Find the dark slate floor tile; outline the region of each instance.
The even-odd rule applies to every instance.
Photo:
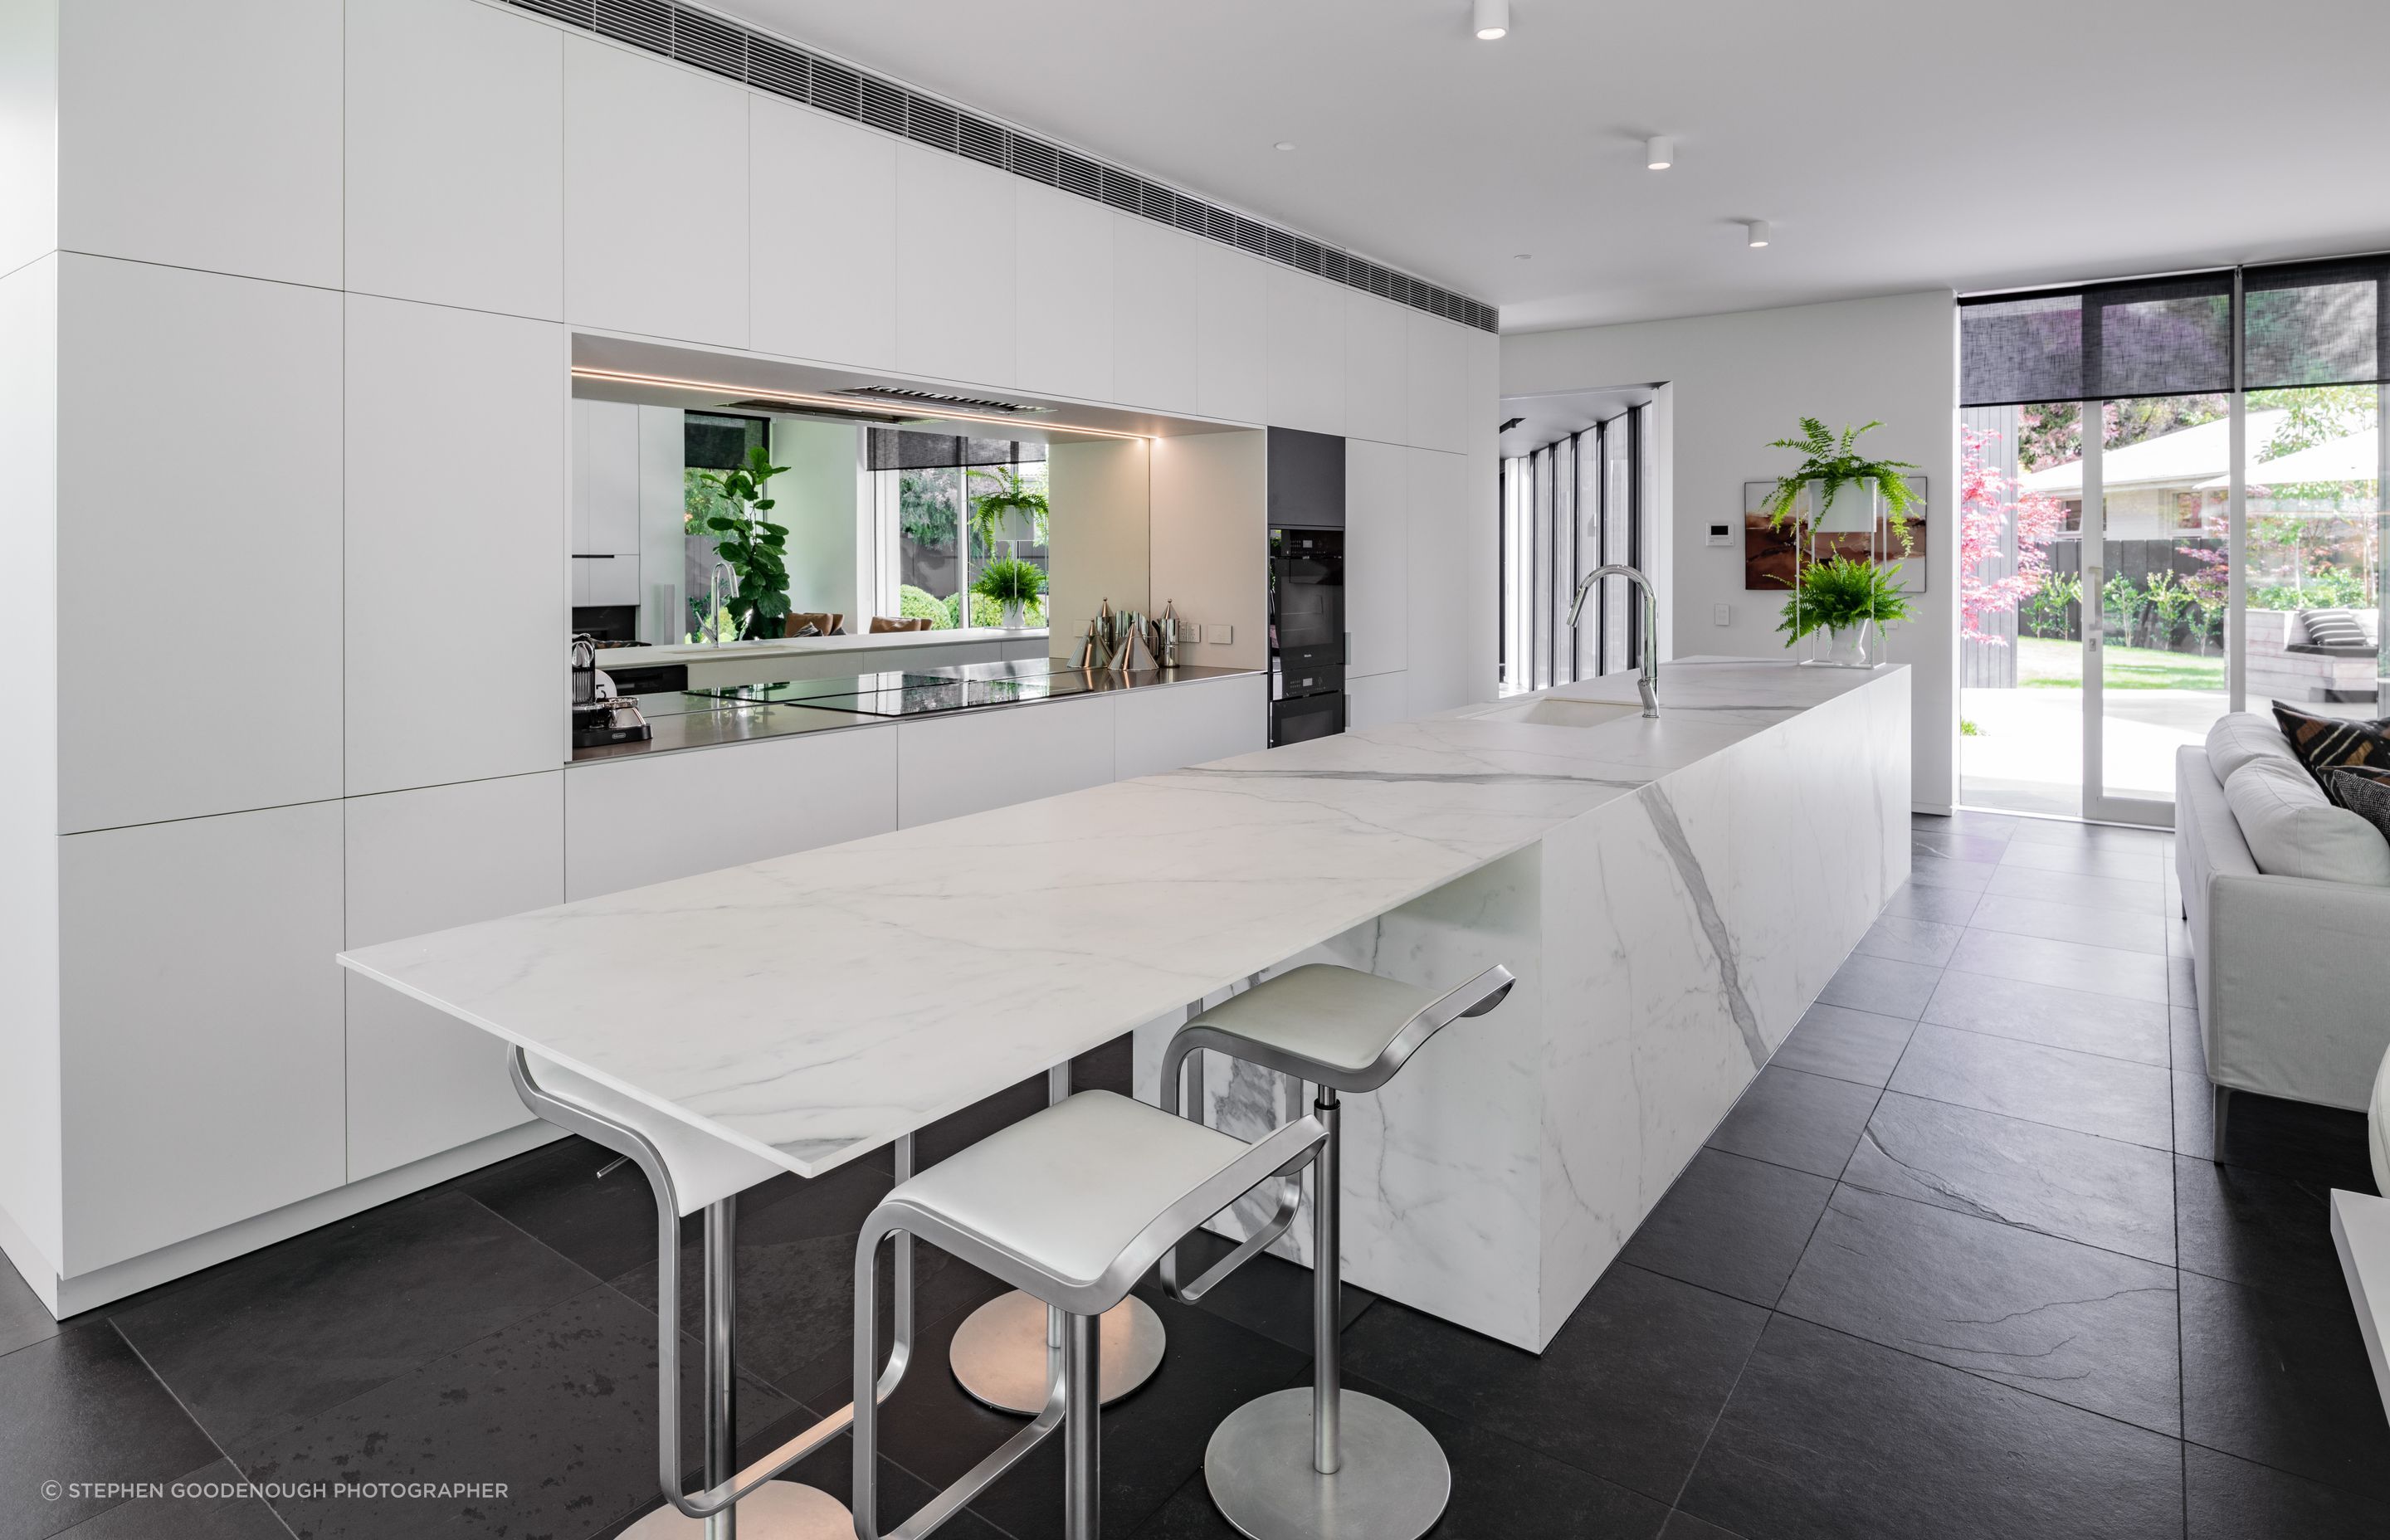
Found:
[[[1968,861],[1931,854],[1912,854],[1910,881],[1916,885],[1951,888],[1979,892],[1985,889],[1998,869],[1995,863]]]
[[[1347,1371],[1388,1384],[1480,1428],[1664,1502],[1678,1491],[1767,1317],[1764,1311],[1742,1302],[1622,1264],[1613,1264],[1540,1357],[1387,1302],[1380,1302],[1345,1336]]]
[[[1964,932],[1960,926],[1904,916],[1886,915],[1881,917],[1857,943],[1856,951],[1862,955],[1937,967],[1947,962]]]
[[[1806,1244],[1834,1184],[1826,1178],[1706,1148],[1699,1152],[1638,1228],[1619,1256],[1622,1262],[1772,1308]]]
[[[1967,835],[1987,836],[2003,840],[2011,838],[2035,821],[2013,815],[1961,808],[1946,815],[1929,814],[1912,814],[1912,828],[1927,829],[1942,829]]]
[[[1671,1514],[1662,1532],[1661,1540],[1743,1540],[1731,1532],[1678,1508]]]
[[[59,1325],[29,1285],[19,1277],[5,1256],[0,1256],[0,1355],[58,1334]]]
[[[1879,1087],[1888,1081],[1915,1025],[1911,1020],[1819,1003],[1809,1009],[1769,1062],[1776,1066]]]
[[[220,1444],[230,1449],[262,1427],[304,1418],[585,1290],[598,1280],[462,1193],[440,1192],[376,1208],[168,1286],[111,1315],[120,1329]]]
[[[2158,914],[2063,904],[1988,893],[1968,920],[1969,928],[2048,939],[2079,942],[2100,946],[2162,956],[2167,955],[2165,922]]]
[[[2367,1193],[2376,1192],[2366,1146],[2366,1114],[2235,1090],[2230,1098],[2225,1157],[2229,1162],[2314,1185]]]
[[[1918,884],[1912,881],[1895,890],[1886,904],[1885,913],[1953,925],[1964,925],[1982,899],[1980,891]]]
[[[1837,1189],[1778,1307],[1782,1312],[2171,1436],[2180,1424],[2173,1272],[2167,1267],[1953,1212],[1844,1186]]]
[[[1985,887],[1986,893],[2136,913],[2165,914],[2165,891],[2163,882],[2133,880],[2002,866]]]
[[[597,1533],[656,1497],[656,1326],[654,1315],[602,1285],[577,1295],[328,1410],[266,1427],[228,1451],[252,1480],[300,1482],[336,1481],[505,1482],[505,1498],[440,1499],[373,1505],[304,1495],[273,1500],[291,1529],[321,1539],[407,1540],[477,1512],[489,1534],[579,1535]],[[741,1379],[738,1408],[747,1458],[795,1431],[795,1404],[752,1379]],[[692,1461],[700,1446],[700,1347],[684,1340],[681,1417]]]
[[[569,1137],[457,1179],[449,1188],[469,1196],[598,1277],[611,1277],[654,1260],[656,1253],[655,1207],[649,1184],[636,1167],[626,1162],[599,1176],[616,1157],[585,1139]]]
[[[0,1357],[0,1540],[36,1540],[120,1505],[123,1498],[109,1495],[44,1496],[43,1482],[122,1483],[172,1481],[218,1457],[216,1447],[107,1320],[86,1316],[47,1338]]]
[[[1708,1141],[1709,1147],[1829,1177],[1840,1174],[1880,1094],[1874,1088],[1770,1065],[1758,1075]]]
[[[2294,1537],[2298,1540],[2377,1540],[2390,1534],[2390,1507],[2194,1444],[2185,1446],[2188,1540],[2272,1540],[2276,1537]]]
[[[2345,1300],[2334,1309],[2317,1302],[2186,1273],[2180,1275],[2185,1430],[2188,1441],[2304,1476],[2379,1502],[2390,1501],[2390,1431],[2353,1312]]]
[[[238,1469],[221,1457],[168,1483],[161,1495],[135,1497],[58,1534],[58,1540],[289,1540],[289,1534],[262,1499],[237,1490],[244,1481]]]
[[[2002,866],[2140,881],[2157,881],[2161,876],[2162,856],[2154,848],[2127,848],[2088,841],[2063,843],[2011,839],[1999,858]]]
[[[2167,1071],[2158,1067],[1929,1024],[1919,1025],[1888,1089],[2162,1149],[2169,1148],[2174,1125]]]
[[[2171,1072],[2173,1110],[2173,1149],[2178,1153],[2209,1160],[2212,1153],[2212,1106],[2213,1087],[2203,1072],[2185,1072],[2178,1070]]]
[[[2171,1059],[2167,1007],[2160,1004],[2088,993],[2043,982],[1955,970],[1946,972],[1921,1018],[1927,1022],[2165,1067]]]
[[[1820,993],[1819,1002],[1910,1020],[1915,1020],[1930,997],[1940,976],[1940,967],[1855,953],[1843,964]]]
[[[833,1440],[779,1478],[816,1488],[851,1506],[853,1492],[852,1445],[843,1437]],[[879,1496],[883,1532],[894,1528],[936,1495],[934,1488],[883,1457],[880,1462]],[[1000,1531],[966,1508],[950,1519],[935,1532],[941,1540],[1009,1540]],[[646,1516],[643,1512],[597,1533],[610,1540]],[[483,1536],[492,1532],[480,1526],[469,1530],[461,1524],[456,1530],[456,1540],[468,1535]],[[662,1508],[660,1498],[647,1511]],[[692,1540],[700,1540],[702,1532],[692,1531]],[[742,1527],[742,1536],[754,1533]]]
[[[2340,1306],[2348,1295],[2330,1227],[2329,1188],[2197,1157],[2177,1156],[2175,1163],[2181,1267],[2214,1277]]]
[[[2174,1006],[2197,1007],[2195,965],[2191,957],[2170,956],[2165,959],[2166,975],[2167,999]]]
[[[1916,828],[1912,830],[1912,852],[1918,854],[1928,854],[1977,863],[1997,863],[2005,852],[2009,842],[2007,835],[1983,835]]]
[[[1888,1093],[1880,1102],[1842,1178],[1847,1184],[2171,1265],[2177,1257],[2173,1164],[2164,1151],[1935,1101]]]
[[[1198,1307],[1308,1355],[1314,1341],[1311,1270],[1265,1252],[1207,1292]],[[1234,1249],[1231,1241],[1201,1230],[1183,1243],[1180,1277],[1189,1282]],[[1341,1287],[1341,1325],[1347,1327],[1377,1300],[1377,1295],[1345,1280]]]
[[[1690,1512],[1741,1534],[1803,1540],[2157,1540],[2182,1533],[2180,1445],[2158,1435],[1780,1315],[1772,1319],[1678,1505]]]
[[[2169,1006],[2171,1068],[2177,1072],[2202,1075],[2205,1074],[2204,1051],[2200,1017],[2195,1007]]]
[[[2076,942],[1970,929],[1948,961],[1951,969],[2055,985],[2082,992],[2152,1002],[2162,1007],[2167,1002],[2166,974],[2169,958]]]

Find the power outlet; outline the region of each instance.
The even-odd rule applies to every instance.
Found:
[[[1208,644],[1218,646],[1233,645],[1233,626],[1229,624],[1214,623],[1203,626],[1204,639]]]
[[[1720,603],[1714,606],[1714,623],[1718,626],[1729,626],[1732,622],[1732,610],[1729,604]]]

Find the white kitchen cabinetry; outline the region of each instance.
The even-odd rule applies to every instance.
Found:
[[[362,947],[559,904],[563,901],[563,771],[348,799],[345,807],[346,947]],[[492,1036],[377,982],[344,973],[346,1065],[346,1179],[353,1182],[525,1123],[531,1117],[512,1089],[503,1046]]]
[[[1422,449],[1407,450],[1408,517],[1407,712],[1422,716],[1491,696],[1495,686],[1490,674],[1481,679],[1473,631],[1482,613],[1470,587],[1479,574],[1471,545],[1493,545],[1491,526],[1471,514],[1466,456]]]
[[[1111,243],[1114,359],[1112,399],[1124,404],[1174,412],[1200,412],[1198,323],[1199,295],[1198,249],[1202,239],[1136,216],[1107,210],[1111,225]]]
[[[60,841],[61,1059],[66,1275],[84,1273],[297,1201],[344,1181],[341,983],[333,957],[342,943],[342,807],[330,802],[71,836]]]
[[[1344,435],[1394,445],[1407,442],[1407,335],[1406,308],[1360,291],[1344,292],[1345,316]]]
[[[1267,680],[1258,674],[1127,691],[1117,697],[1114,777],[1120,780],[1158,774],[1262,750],[1267,746]]]
[[[1114,385],[1114,271],[1111,222],[1116,215],[1103,204],[1015,178],[1017,261],[1016,278],[1017,385],[1025,390],[1097,401],[1112,400]]]
[[[553,320],[563,315],[563,34],[553,27],[471,0],[349,0],[346,12],[346,288],[364,292]]]
[[[564,189],[566,316],[574,325],[734,346],[748,344],[749,246],[745,211],[757,195],[749,181],[748,93],[730,83],[594,39],[567,33],[564,38]]]
[[[1470,328],[1414,311],[1407,315],[1407,443],[1451,453],[1468,452],[1468,427],[1474,396],[1471,391]],[[1482,407],[1490,412],[1494,404],[1487,402]]]
[[[333,291],[69,254],[59,259],[58,582],[65,599],[58,668],[60,829],[67,832],[338,797],[341,788],[341,297]],[[207,666],[237,668],[240,684],[230,690],[196,684],[162,636],[194,639]],[[135,462],[154,468],[138,487],[104,469]],[[47,571],[14,574],[16,582],[52,582]]]
[[[893,368],[896,362],[896,141],[803,108],[759,96],[750,96],[752,178],[757,198],[752,200],[752,345],[756,350],[868,368]]]
[[[1363,677],[1347,677],[1346,689],[1348,708],[1346,730],[1356,730],[1409,719],[1407,698],[1407,674],[1401,671]]]
[[[1411,575],[1408,556],[1409,452],[1400,446],[1359,439],[1346,440],[1345,561],[1345,621],[1351,641],[1347,677],[1388,673],[1407,667]]]
[[[887,832],[897,825],[897,730],[877,725],[575,766],[566,772],[566,896],[577,900]]]
[[[1345,289],[1273,263],[1267,275],[1268,354],[1268,424],[1330,434],[1345,432]]]
[[[1203,416],[1257,424],[1266,421],[1268,406],[1268,273],[1266,263],[1236,249],[1208,239],[1197,241],[1197,410]]]
[[[328,0],[71,0],[62,10],[58,147],[59,243],[65,250],[328,288],[341,283],[342,190],[342,6]]]
[[[568,621],[557,575],[566,533],[566,339],[559,325],[368,297],[348,299],[346,507],[346,790],[357,794],[554,768],[560,761]],[[426,712],[425,690],[439,694],[437,712]]]
[[[640,594],[640,501],[642,486],[642,407],[632,404],[575,398],[571,404],[571,602],[575,606],[636,603]]]
[[[964,384],[1011,386],[1017,375],[1016,178],[943,151],[902,144],[897,152],[897,343],[899,369]]]
[[[904,721],[897,725],[898,823],[906,828],[1108,783],[1115,777],[1115,701],[1110,695]]]

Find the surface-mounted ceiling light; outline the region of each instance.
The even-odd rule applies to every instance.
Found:
[[[1646,140],[1646,169],[1656,172],[1669,169],[1674,163],[1675,154],[1672,137],[1655,136]]]
[[[1513,253],[1512,260],[1523,262],[1532,260],[1532,253],[1523,252]]]
[[[1509,0],[1474,0],[1473,11],[1474,33],[1477,39],[1484,41],[1498,40],[1506,35],[1509,29]]]
[[[1292,151],[1296,147],[1293,141],[1279,141],[1274,146],[1275,149],[1281,152]]]
[[[1769,223],[1763,220],[1744,222],[1748,247],[1755,249],[1767,247],[1770,243],[1771,234]]]

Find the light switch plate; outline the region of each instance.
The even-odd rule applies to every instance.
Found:
[[[1714,606],[1714,623],[1720,626],[1731,625],[1732,613],[1730,605],[1720,603]]]
[[[1215,623],[1204,626],[1204,639],[1208,644],[1224,646],[1233,644],[1233,625]]]

